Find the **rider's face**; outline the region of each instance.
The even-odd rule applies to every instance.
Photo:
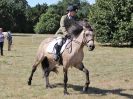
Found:
[[[3,32],[3,30],[4,29],[0,28],[0,32]]]
[[[76,14],[76,12],[74,11],[70,11],[70,16],[75,16]]]

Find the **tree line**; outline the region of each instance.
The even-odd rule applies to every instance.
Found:
[[[87,2],[83,0],[84,1],[76,0],[64,0],[60,1],[56,4],[50,5],[48,6],[46,3],[42,4],[38,4],[34,7],[31,7],[26,0],[1,0],[0,3],[0,26],[4,28],[4,30],[10,30],[14,32],[31,33],[37,32],[38,33],[53,33],[57,30],[59,26],[59,22],[62,15],[66,14],[66,10],[67,6],[71,4],[75,4],[76,6],[80,6],[77,4],[82,3],[79,5],[82,5],[82,8],[86,8],[85,12],[84,9],[82,14],[82,11],[78,12],[80,17],[80,18],[85,17],[88,15],[88,6],[91,6]]]
[[[10,30],[14,32],[25,33],[42,33],[46,34],[50,33],[54,34],[57,30],[59,26],[60,19],[62,15],[66,14],[66,10],[67,6],[72,4],[78,7],[77,16],[76,15],[77,20],[81,20],[84,18],[88,19],[88,20],[93,28],[95,33],[96,41],[97,41],[101,43],[108,43],[117,46],[125,44],[132,45],[133,45],[133,0],[96,0],[95,4],[91,5],[85,0],[60,0],[57,4],[47,5],[46,3],[42,4],[38,4],[34,7],[31,7],[26,0],[1,0],[0,3],[0,27],[4,28],[5,31]]]

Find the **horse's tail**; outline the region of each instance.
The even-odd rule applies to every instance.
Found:
[[[41,60],[42,66],[42,68],[45,72],[45,69],[51,68],[49,66],[49,61],[46,55],[42,61]],[[51,70],[57,74],[58,72],[57,68],[59,67],[56,66]]]
[[[56,73],[57,75],[59,73],[57,68],[59,67],[55,67],[52,71]]]

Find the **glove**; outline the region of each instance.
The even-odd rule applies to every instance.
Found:
[[[66,34],[65,37],[65,38],[70,39],[71,39],[71,35],[70,34]]]

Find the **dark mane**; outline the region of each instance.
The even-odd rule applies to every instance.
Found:
[[[85,19],[82,21],[78,21],[79,25],[88,29],[91,31],[93,31],[92,27],[91,26],[87,20]]]
[[[92,27],[90,25],[87,20],[82,20],[84,21],[78,21],[74,24],[73,24],[69,27],[68,32],[69,33],[73,36],[78,36],[82,31],[84,26],[86,29],[90,29],[88,30],[93,31]]]
[[[78,35],[82,32],[83,28],[82,26],[77,23],[72,25],[71,25],[68,30],[68,34],[69,33],[73,36],[77,36]]]

